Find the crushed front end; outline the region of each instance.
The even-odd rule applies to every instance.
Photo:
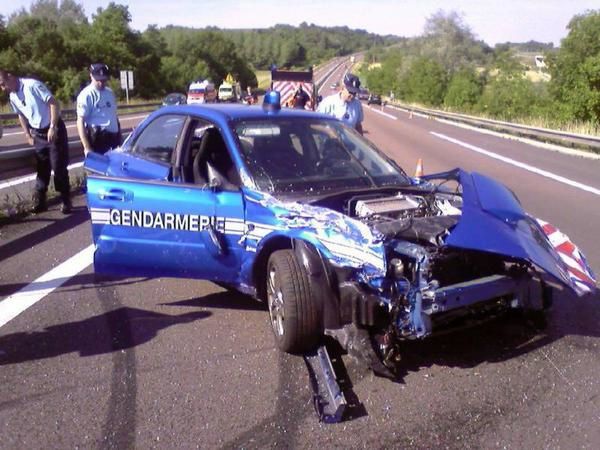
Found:
[[[332,335],[347,349],[365,353],[367,333],[383,364],[390,367],[398,358],[398,344],[403,340],[420,338],[469,323],[487,320],[511,309],[542,311],[552,305],[552,285],[557,283],[580,293],[568,267],[552,245],[538,222],[523,212],[513,194],[502,185],[486,177],[458,170],[438,175],[445,182],[452,181],[457,184],[453,192],[428,183],[389,195],[354,195],[345,202],[344,213],[368,226],[382,240],[385,251],[385,273],[331,264],[337,291],[337,312],[326,311],[326,333]],[[589,291],[595,289],[595,277],[586,263],[578,269],[587,274]]]

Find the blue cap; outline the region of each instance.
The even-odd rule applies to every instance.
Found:
[[[263,109],[269,111],[277,111],[281,109],[281,97],[279,91],[273,90],[269,90],[265,95],[263,101]]]
[[[356,75],[349,73],[347,73],[344,77],[343,81],[345,87],[349,92],[353,94],[358,94],[359,90],[361,84],[359,79]]]

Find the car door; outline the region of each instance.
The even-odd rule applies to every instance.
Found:
[[[201,278],[227,282],[234,282],[239,272],[239,252],[228,244],[240,239],[227,239],[225,233],[231,227],[241,236],[243,229],[243,206],[240,190],[213,190],[205,184],[195,184],[172,176],[180,154],[187,151],[192,121],[184,115],[167,114],[157,116],[141,130],[121,152],[110,152],[105,155],[88,157],[85,167],[95,172],[87,179],[87,199],[91,215],[93,240],[96,245],[94,263],[96,272],[143,276],[168,276]]]

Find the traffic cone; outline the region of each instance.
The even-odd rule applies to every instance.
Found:
[[[423,162],[421,158],[419,158],[417,162],[417,163],[414,176],[415,178],[419,178],[423,176]]]

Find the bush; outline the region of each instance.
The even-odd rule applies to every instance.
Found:
[[[444,105],[447,107],[469,111],[478,103],[483,91],[483,79],[477,75],[475,71],[471,69],[464,69],[454,74],[451,79],[444,99]]]

